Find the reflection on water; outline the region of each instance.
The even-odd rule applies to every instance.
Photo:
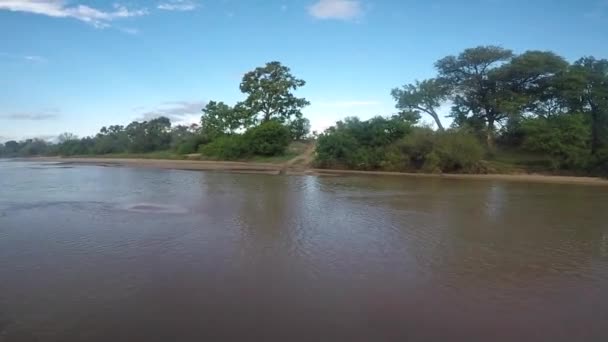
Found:
[[[332,178],[244,175],[83,166],[68,168],[4,161],[0,166],[0,341],[163,341],[184,340],[307,341],[454,340],[479,341],[604,341],[608,333],[608,213],[604,208],[608,195],[604,188],[594,187],[435,179],[362,177]]]

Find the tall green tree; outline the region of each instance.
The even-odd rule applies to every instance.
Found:
[[[275,119],[282,123],[284,123],[295,118],[301,118],[302,114],[301,110],[310,104],[305,98],[298,98],[292,93],[307,83],[304,80],[296,78],[291,72],[289,68],[276,61],[274,61],[245,74],[240,85],[240,90],[248,96],[239,106],[253,117],[259,119],[262,123]]]
[[[391,91],[391,94],[397,103],[395,107],[406,113],[416,112],[418,113],[422,112],[428,114],[434,119],[437,126],[440,131],[444,130],[442,123],[437,110],[448,98],[449,92],[449,88],[445,83],[437,79],[429,79],[421,82],[417,81],[413,84],[409,84],[405,85],[400,88],[396,88]]]
[[[456,123],[463,124],[468,122],[474,127],[484,124],[488,146],[493,146],[496,124],[506,119],[513,110],[513,105],[508,88],[497,69],[504,64],[509,62],[514,56],[511,50],[495,46],[481,46],[474,48],[466,49],[457,56],[448,56],[438,61],[435,65],[439,72],[440,79],[452,88],[454,106],[452,114],[455,118]]]
[[[505,99],[513,103],[515,111],[530,113],[534,115],[548,116],[564,112],[566,108],[561,93],[563,78],[570,64],[563,58],[550,51],[527,51],[522,54],[514,57],[509,63],[505,64],[497,70],[497,79],[505,84],[504,91]]]
[[[568,74],[565,95],[570,100],[571,106],[589,115],[591,123],[591,152],[594,154],[601,149],[608,146],[608,60],[604,59],[598,60],[592,57],[584,57],[574,63]]]

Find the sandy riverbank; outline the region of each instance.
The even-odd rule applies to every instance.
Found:
[[[32,158],[27,160],[32,160],[65,164],[94,165],[112,167],[139,167],[165,169],[204,171],[217,171],[226,172],[272,174],[277,175],[282,173],[299,175],[303,174],[325,176],[382,176],[405,177],[437,178],[475,180],[490,180],[568,184],[608,186],[608,180],[600,178],[544,175],[538,174],[437,174],[407,173],[371,171],[337,170],[320,169],[292,168],[289,163],[281,164],[245,162],[211,161],[177,160],[153,159],[92,158],[72,158],[46,157],[44,158]]]
[[[93,165],[111,167],[138,167],[162,169],[188,170],[199,171],[216,171],[235,172],[252,173],[279,174],[282,169],[280,164],[241,162],[213,161],[175,160],[161,159],[105,158],[71,158],[49,157],[43,157],[39,158],[27,159],[45,162],[56,162],[65,165],[73,164],[84,165]]]

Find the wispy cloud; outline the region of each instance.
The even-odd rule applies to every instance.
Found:
[[[168,0],[157,5],[157,8],[161,10],[174,11],[190,11],[194,10],[199,7],[199,4],[196,2],[188,0]]]
[[[51,120],[59,117],[58,111],[45,111],[43,112],[30,112],[12,113],[0,115],[0,119],[12,120],[35,121],[40,121]]]
[[[103,10],[80,4],[70,4],[64,0],[0,0],[0,10],[5,10],[17,12],[24,12],[53,17],[58,18],[73,18],[100,28],[109,27],[111,21],[118,19],[141,16],[148,14],[147,9],[141,9],[131,10],[123,5],[118,4],[114,4],[111,10]]]
[[[14,60],[18,60],[25,61],[33,63],[45,63],[49,61],[45,58],[41,56],[35,55],[21,55],[3,52],[0,52],[0,58],[5,58]]]
[[[36,63],[43,63],[47,62],[46,58],[40,56],[34,55],[28,55],[23,57],[25,60]]]
[[[324,19],[351,20],[360,17],[363,13],[363,8],[359,0],[319,0],[308,8],[309,14],[318,19]]]
[[[171,101],[169,102],[165,102],[155,108],[142,112],[136,120],[140,121],[143,120],[149,120],[163,116],[168,118],[175,123],[189,123],[198,122],[202,114],[200,110],[208,103],[205,101]],[[138,110],[142,110],[146,107],[137,107]]]
[[[138,35],[140,32],[140,30],[136,28],[124,27],[118,27],[117,29],[122,32],[127,34],[134,35]]]

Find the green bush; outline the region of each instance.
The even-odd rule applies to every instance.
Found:
[[[319,167],[324,168],[336,168],[353,167],[354,155],[359,148],[359,145],[356,139],[351,135],[340,132],[327,131],[326,133],[319,135],[317,143],[315,164]]]
[[[250,129],[243,136],[246,144],[249,145],[249,149],[254,155],[269,156],[274,156],[283,154],[288,146],[291,139],[289,129],[277,121],[269,121]]]
[[[562,115],[546,118],[533,118],[527,119],[522,122],[522,128],[525,133],[523,148],[529,151],[544,153],[552,157],[553,161],[555,167],[561,169],[578,169],[585,168],[589,162],[590,155],[589,150],[590,125],[583,114],[573,114],[571,115]]]
[[[235,160],[245,158],[252,154],[248,144],[242,135],[226,135],[218,138],[208,144],[200,146],[199,151],[202,155],[216,159],[223,160]]]
[[[484,153],[484,149],[478,139],[472,134],[465,132],[457,131],[435,132],[427,128],[417,128],[409,135],[404,138],[399,144],[402,153],[407,156],[410,167],[415,170],[421,170],[424,172],[471,172],[477,169],[478,165],[482,158]]]
[[[330,128],[320,135],[317,141],[317,155],[315,163],[318,167],[327,168],[346,168],[362,170],[375,170],[379,169],[395,171],[402,169],[407,165],[407,161],[402,158],[397,148],[392,145],[411,130],[411,124],[397,116],[386,118],[377,116],[366,121],[362,121],[355,117],[350,117],[342,121],[337,122],[336,126]]]
[[[435,152],[439,158],[440,164],[440,169],[444,172],[471,172],[475,170],[483,157],[484,149],[477,138],[470,134],[454,131],[449,131],[437,134],[437,140]]]
[[[201,135],[196,135],[187,138],[178,143],[175,149],[176,153],[183,155],[188,154],[196,153],[200,146],[208,142],[208,139]]]
[[[428,169],[428,165],[425,167],[428,155],[435,149],[435,132],[428,128],[416,128],[412,133],[408,135],[399,142],[400,149],[409,161],[410,166],[415,169]],[[439,166],[433,164],[433,168]]]

